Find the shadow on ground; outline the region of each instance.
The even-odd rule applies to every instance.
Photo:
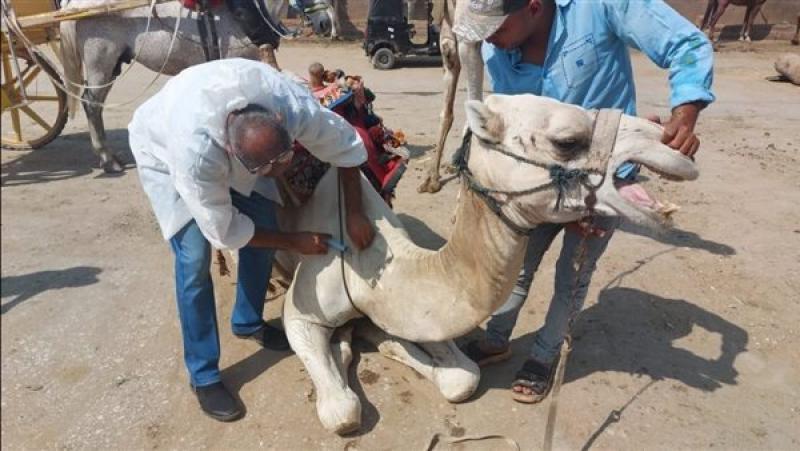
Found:
[[[14,297],[9,302],[4,302],[0,308],[0,314],[5,314],[11,309],[28,300],[37,296],[45,291],[86,286],[99,282],[97,275],[103,271],[98,267],[80,266],[59,270],[46,270],[23,275],[3,277],[0,283],[1,298]]]
[[[674,228],[669,229],[662,233],[651,230],[626,221],[620,221],[619,230],[629,233],[653,239],[661,243],[677,247],[700,249],[716,255],[729,256],[736,254],[736,250],[732,247],[728,245],[705,239],[693,232]]]
[[[2,164],[2,187],[8,187],[19,186],[74,178],[96,173],[98,177],[106,177],[114,175],[107,175],[99,169],[99,159],[92,150],[88,132],[74,134],[62,136],[42,148],[30,151],[13,151],[3,150],[4,157],[13,159]],[[134,167],[134,160],[130,152],[128,142],[128,133],[126,129],[114,129],[106,132],[109,148],[115,150],[127,169]],[[19,156],[13,158],[15,154]]]
[[[565,375],[565,384],[593,374],[611,371],[640,375],[645,374],[656,380],[671,379],[702,391],[713,391],[725,385],[736,385],[738,373],[733,366],[736,357],[747,349],[748,335],[745,330],[721,317],[685,300],[665,298],[632,288],[616,287],[603,290],[598,297],[598,302],[581,312],[574,329],[574,344]],[[484,368],[482,382],[477,398],[491,388],[508,389],[517,371],[527,356],[534,340],[534,332],[512,341],[514,358],[502,364]],[[721,337],[721,347],[718,357],[709,359],[673,344],[678,340],[691,334],[696,326]]]

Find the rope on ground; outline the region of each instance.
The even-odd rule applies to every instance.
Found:
[[[447,445],[451,445],[468,442],[492,440],[503,440],[513,451],[520,451],[520,445],[514,440],[506,436],[497,434],[477,435],[467,436],[456,438],[447,437],[440,433],[436,433],[431,438],[425,450],[428,451],[432,451],[436,449],[437,445],[442,444]]]

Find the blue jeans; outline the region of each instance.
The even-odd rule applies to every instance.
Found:
[[[568,229],[562,224],[542,224],[531,232],[523,266],[516,285],[506,303],[493,314],[487,326],[487,338],[490,344],[499,347],[508,345],[511,334],[526,299],[536,271],[544,255],[561,230],[565,229],[562,250],[556,265],[554,294],[551,300],[544,324],[536,333],[530,356],[540,362],[548,364],[554,360],[566,335],[573,296],[573,286],[576,290],[574,302],[582,308],[596,264],[604,252],[619,222],[618,218],[596,217],[594,224],[608,232],[602,237],[591,236],[587,241],[587,252],[583,270],[579,275],[573,263],[582,239],[581,235]]]
[[[191,384],[196,387],[209,385],[220,381],[219,361],[220,349],[214,293],[210,272],[211,260],[211,246],[193,220],[169,240],[175,256],[175,275],[178,310],[182,331],[185,363],[190,375]],[[256,332],[263,327],[263,312],[267,288],[275,251],[272,249],[245,247],[239,250],[236,298],[232,316],[232,331],[238,335],[248,335]],[[252,219],[257,229],[278,230],[274,203],[254,192],[248,197],[231,191],[233,204],[239,211]]]

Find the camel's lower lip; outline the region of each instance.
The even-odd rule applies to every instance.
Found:
[[[672,214],[679,210],[678,206],[670,202],[664,201],[660,201],[650,194],[640,183],[620,181],[615,183],[615,187],[620,196],[627,202],[638,209],[658,218],[659,220],[664,221],[670,220]]]

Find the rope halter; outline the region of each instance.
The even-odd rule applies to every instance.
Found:
[[[523,190],[499,190],[487,187],[478,182],[468,166],[473,132],[468,127],[461,145],[453,156],[453,165],[466,182],[468,188],[484,201],[490,210],[502,220],[510,229],[519,234],[526,235],[533,230],[521,226],[512,221],[502,210],[509,200],[501,201],[494,195],[504,195],[509,198],[536,193],[552,188],[556,190],[557,196],[554,211],[560,211],[566,192],[571,188],[579,184],[584,186],[590,193],[586,200],[589,211],[593,211],[597,191],[605,181],[608,163],[616,142],[617,133],[622,115],[621,110],[603,109],[595,112],[591,142],[584,169],[568,169],[559,164],[539,161],[525,157],[509,151],[501,144],[493,144],[486,146],[488,150],[494,151],[522,163],[548,170],[549,180],[541,184]],[[588,176],[593,174],[600,175],[602,179],[596,184],[591,184]]]

